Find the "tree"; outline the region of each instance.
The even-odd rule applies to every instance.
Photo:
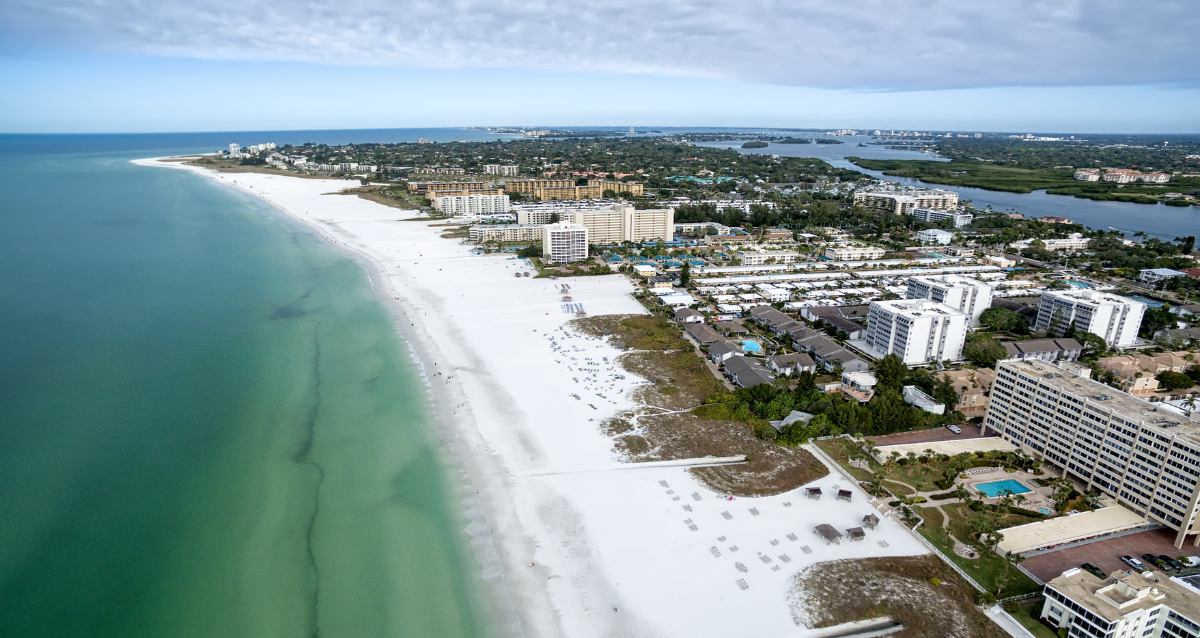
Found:
[[[1003,308],[993,308],[983,311],[979,321],[990,330],[1008,332],[1018,334],[1028,333],[1028,324],[1024,317],[1013,311]]]
[[[958,405],[960,397],[954,389],[953,384],[948,377],[943,376],[938,379],[934,385],[932,395],[935,400],[945,405],[947,410],[952,410]]]
[[[1139,333],[1143,338],[1151,338],[1155,332],[1175,327],[1177,321],[1177,317],[1170,313],[1170,309],[1168,305],[1164,304],[1161,308],[1154,309],[1154,308],[1147,309],[1144,314]]]
[[[1109,347],[1102,337],[1093,333],[1084,331],[1078,331],[1072,337],[1083,346],[1083,356],[1089,356],[1093,355],[1098,356],[1103,355]]]
[[[1178,390],[1190,388],[1194,383],[1192,378],[1185,374],[1168,370],[1158,374],[1156,377],[1159,382],[1159,386],[1167,390]]]
[[[997,361],[1008,356],[1006,348],[994,338],[981,335],[971,335],[963,351],[963,356],[967,359],[978,365],[989,367],[994,366]]]
[[[1186,255],[1192,251],[1195,246],[1196,238],[1193,234],[1192,236],[1182,237],[1176,237],[1173,241],[1180,245],[1181,252]]]
[[[517,253],[518,257],[525,258],[541,257],[543,253],[541,246],[528,246],[520,249]]]
[[[878,386],[881,390],[886,388],[898,392],[908,374],[908,369],[900,358],[894,354],[889,354],[882,358],[876,363],[875,370],[875,375],[878,380]]]
[[[686,288],[690,282],[690,263],[685,260],[682,265],[679,278],[681,287]]]
[[[553,224],[557,223],[561,220],[559,212],[551,212],[549,219],[549,223]]]

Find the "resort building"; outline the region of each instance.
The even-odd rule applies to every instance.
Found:
[[[637,242],[672,241],[674,225],[674,209],[639,209],[627,204],[610,202],[592,205],[583,201],[567,204],[552,204],[518,205],[514,207],[519,224],[550,224],[553,216],[557,215],[559,221],[568,221],[586,226],[589,231],[589,242],[593,245],[608,245],[626,242]]]
[[[509,165],[489,164],[484,167],[485,171],[484,172],[489,175],[510,176],[515,176],[519,174],[519,167],[515,165]]]
[[[863,205],[868,208],[887,211],[898,214],[910,214],[914,209],[921,208],[944,210],[955,210],[958,205],[958,196],[956,192],[939,189],[899,189],[894,191],[860,191],[854,193],[854,203]]]
[[[1152,571],[1141,573],[1132,570],[1117,575],[1112,579],[1100,579],[1079,568],[1072,568],[1045,584],[1041,617],[1073,637],[1196,638],[1200,635],[1200,591],[1186,579],[1174,577],[1168,578]]]
[[[823,255],[825,259],[836,261],[857,261],[881,259],[886,253],[885,249],[873,246],[839,246],[835,247],[828,247]]]
[[[1121,506],[1176,531],[1175,547],[1182,547],[1186,535],[1200,532],[1196,519],[1200,488],[1200,426],[1151,403],[1039,360],[1023,361],[999,361],[981,434],[992,428],[1004,438],[1063,470],[1063,477],[1072,476],[1084,484],[1116,499]]]
[[[929,300],[913,299],[909,300],[877,301],[870,304],[866,342],[868,347],[881,357],[890,354],[897,354],[906,365],[922,364],[933,361],[961,360],[969,320],[968,315],[952,307]]]
[[[916,236],[918,241],[922,245],[938,244],[941,245],[948,245],[953,242],[954,234],[945,230],[939,229],[925,229],[917,232]]]
[[[615,205],[621,203],[615,200],[583,200],[579,201],[555,201],[531,203],[518,203],[512,205],[512,210],[516,213],[518,222],[522,224],[538,224],[542,225],[552,223],[551,219],[552,215],[557,214],[560,220],[570,219],[573,214],[580,211],[601,210],[611,209]]]
[[[586,185],[576,185],[575,180],[547,179],[533,179],[531,180],[512,180],[505,182],[504,191],[511,193],[529,193],[541,200],[574,200],[603,198],[605,191],[628,193],[633,196],[643,195],[643,184],[636,182],[619,182],[589,179]]]
[[[508,195],[444,195],[431,198],[434,208],[444,214],[456,216],[475,216],[510,212],[511,206]]]
[[[506,224],[494,225],[473,225],[469,230],[469,240],[474,243],[481,243],[492,242],[499,243],[522,242],[539,242],[543,240],[543,225],[513,224]]]
[[[1063,336],[1068,326],[1073,325],[1076,331],[1090,332],[1103,338],[1109,346],[1122,348],[1134,345],[1146,307],[1143,303],[1122,296],[1086,289],[1062,291],[1046,291],[1041,298],[1034,330],[1045,330],[1056,336]]]
[[[909,278],[906,294],[906,299],[926,299],[955,308],[969,317],[971,325],[978,325],[982,313],[990,307],[994,291],[993,287],[979,280],[959,275],[950,274],[934,276],[918,276]]]
[[[504,190],[497,188],[489,188],[485,182],[408,182],[408,191],[431,199],[440,196],[498,195],[502,195]]]
[[[548,224],[543,227],[543,259],[550,263],[566,263],[586,260],[588,256],[588,230],[586,226],[565,221],[554,224]]]
[[[748,251],[738,251],[737,255],[742,265],[751,266],[770,264],[788,264],[796,262],[799,258],[799,253],[792,251],[747,250]]]
[[[925,222],[934,223],[949,219],[953,220],[955,228],[961,228],[970,224],[973,220],[973,216],[971,213],[961,212],[957,210],[950,210],[931,208],[913,208],[907,213],[920,220]]]

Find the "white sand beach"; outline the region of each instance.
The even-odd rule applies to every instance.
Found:
[[[850,503],[833,499],[832,488],[851,484],[835,470],[817,482],[826,493],[818,502],[804,498],[802,489],[778,496],[729,500],[706,489],[682,467],[638,467],[618,461],[598,423],[631,406],[630,391],[645,382],[615,365],[619,350],[571,331],[558,286],[568,283],[572,300],[590,315],[644,312],[630,294],[634,286],[622,275],[552,280],[518,277],[513,273],[531,270],[525,261],[500,255],[483,255],[423,221],[401,221],[413,213],[348,196],[330,194],[358,183],[249,173],[221,173],[174,163],[139,160],[142,165],[188,170],[260,198],[358,258],[395,315],[401,335],[414,346],[430,384],[440,430],[474,490],[463,506],[487,516],[470,529],[480,537],[475,549],[486,566],[498,556],[498,570],[488,567],[506,629],[527,636],[803,636],[814,632],[796,624],[787,602],[787,580],[814,562],[845,558],[925,554],[927,549],[889,518],[862,541],[827,545],[812,532],[815,525],[828,522],[843,532],[875,511],[857,487]]]

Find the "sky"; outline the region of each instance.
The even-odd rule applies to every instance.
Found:
[[[1102,0],[611,0],[602,3],[507,0],[354,0],[348,3],[323,0],[4,0],[0,13],[0,132],[127,132],[486,126],[723,126],[821,128],[904,128],[971,131],[1094,133],[1200,133],[1200,13],[1194,0],[1131,3]]]

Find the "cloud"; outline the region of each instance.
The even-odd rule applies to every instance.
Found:
[[[207,59],[300,61],[339,65],[377,65],[440,69],[504,67],[689,76],[787,85],[870,90],[918,90],[968,87],[1106,85],[1159,83],[1195,86],[1199,78],[1200,14],[1193,0],[1136,3],[1098,0],[612,0],[603,3],[500,0],[356,0],[351,2],[254,0],[9,0],[0,7],[0,30],[33,44],[92,48],[111,52]]]

